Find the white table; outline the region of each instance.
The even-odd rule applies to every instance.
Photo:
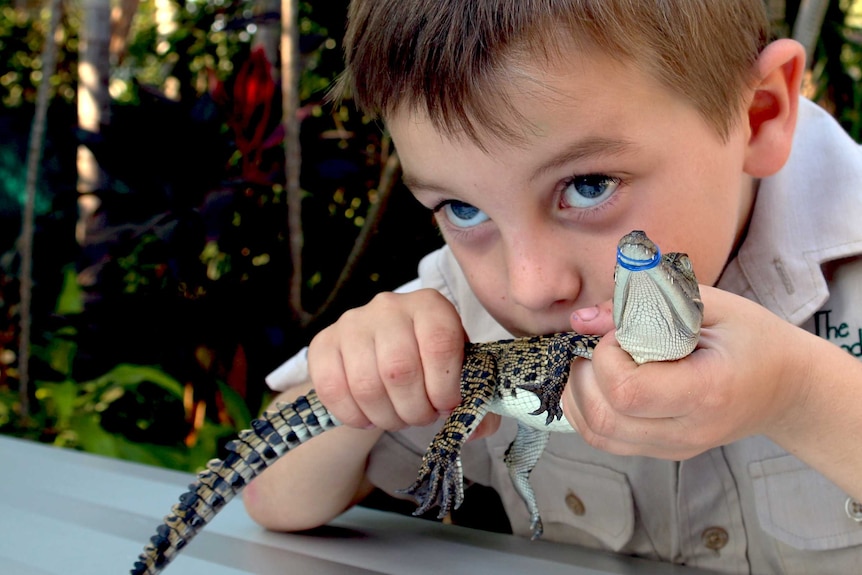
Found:
[[[165,570],[166,575],[237,575],[244,574],[289,575],[366,575],[383,573],[397,575],[513,574],[570,575],[653,574],[696,575],[702,571],[627,558],[544,541],[532,542],[522,538],[439,524],[424,520],[357,507],[338,518],[328,526],[303,535],[267,532],[249,519],[239,499],[230,503]],[[120,461],[0,436],[0,575],[117,575],[126,574],[161,520],[194,477],[190,474]]]

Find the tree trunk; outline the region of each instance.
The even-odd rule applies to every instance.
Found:
[[[42,50],[42,78],[38,87],[35,113],[29,137],[25,191],[26,198],[22,218],[22,228],[18,246],[21,261],[20,274],[20,303],[19,310],[20,330],[18,355],[20,414],[22,422],[26,423],[29,418],[29,373],[32,279],[33,247],[36,188],[44,144],[44,136],[47,112],[51,90],[51,80],[56,68],[57,45],[55,37],[62,9],[60,0],[50,0],[49,5],[50,17]]]
[[[80,34],[78,76],[78,124],[80,128],[96,134],[101,133],[101,126],[109,124],[109,99],[108,86],[110,65],[109,60],[109,48],[111,27],[110,20],[111,7],[110,0],[83,0],[81,6],[83,12]],[[87,225],[100,205],[95,192],[104,187],[106,178],[92,153],[84,146],[79,146],[77,159],[79,202],[79,215],[76,237],[80,244],[85,242]]]
[[[401,173],[401,167],[400,160],[396,152],[390,149],[390,140],[386,137],[382,149],[381,158],[383,166],[377,188],[378,193],[377,201],[372,203],[369,209],[364,223],[347,258],[346,262],[335,284],[327,298],[321,306],[315,313],[315,318],[323,315],[336,300],[352,275],[358,264],[361,257],[366,251],[371,240],[372,235],[377,229]]]
[[[829,0],[802,0],[794,25],[793,32],[793,38],[800,42],[806,48],[807,60],[807,66],[810,68],[813,62],[814,54],[829,2]]]
[[[302,300],[302,254],[304,239],[302,228],[302,191],[300,187],[301,154],[299,133],[300,129],[298,117],[300,64],[298,19],[299,15],[299,0],[282,0],[281,69],[283,108],[282,120],[285,132],[285,156],[286,190],[288,210],[288,229],[292,267],[289,295],[289,301],[293,314],[302,326],[306,326],[311,320],[310,315],[304,310]]]

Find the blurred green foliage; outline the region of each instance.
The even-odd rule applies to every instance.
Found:
[[[269,402],[262,377],[307,342],[320,327],[382,289],[391,289],[413,277],[419,257],[442,243],[426,211],[401,189],[390,202],[391,216],[384,219],[342,297],[312,326],[299,325],[287,300],[291,263],[287,239],[287,211],[278,78],[252,47],[256,31],[279,22],[279,15],[258,13],[254,2],[189,1],[172,3],[172,26],[157,25],[153,0],[140,4],[124,55],[111,66],[111,122],[97,135],[76,130],[74,105],[79,14],[75,3],[67,4],[60,35],[60,68],[51,81],[55,89],[40,183],[34,267],[31,416],[27,422],[17,416],[17,254],[15,248],[27,137],[38,80],[38,59],[47,16],[36,11],[29,20],[7,6],[0,9],[0,58],[12,62],[3,87],[4,108],[0,113],[0,157],[8,157],[7,210],[1,210],[0,256],[0,432],[35,438],[60,445],[190,470],[218,453],[219,445]],[[335,108],[323,102],[325,92],[341,68],[341,39],[347,0],[301,5],[301,104],[304,206],[304,296],[308,309],[316,309],[329,295],[370,207],[378,200],[377,186],[386,145],[378,127],[346,104]],[[88,226],[85,241],[77,242],[75,155],[79,143],[90,147],[109,177],[105,188],[96,192],[102,207]]]
[[[268,401],[263,377],[345,309],[364,303],[377,291],[394,288],[414,276],[418,258],[442,243],[426,211],[399,187],[345,293],[310,326],[301,326],[286,300],[293,263],[289,255],[278,74],[263,64],[253,46],[260,29],[279,23],[279,15],[260,13],[260,3],[193,0],[170,2],[170,23],[158,23],[155,0],[141,1],[124,52],[111,64],[111,123],[97,135],[76,130],[75,105],[80,5],[68,2],[56,40],[60,47],[40,183],[34,269],[31,420],[18,417],[17,354],[18,259],[15,247],[23,188],[26,144],[37,86],[43,80],[40,56],[48,14],[14,10],[10,1],[0,4],[0,154],[0,254],[0,338],[0,431],[113,456],[189,470],[199,468]],[[303,297],[311,311],[327,299],[370,208],[380,200],[379,177],[389,145],[378,126],[346,103],[334,107],[323,99],[342,66],[341,39],[348,0],[300,2],[302,73],[300,82],[304,248]],[[862,137],[862,34],[859,1],[830,2],[809,84],[809,95],[830,110],[858,142]],[[83,243],[77,241],[75,152],[80,144],[90,147],[109,176],[107,187],[97,192],[102,206]],[[788,21],[777,30],[791,31],[798,2],[787,2]]]
[[[862,3],[857,0],[843,0],[830,2],[819,40],[812,69],[811,90],[807,95],[831,111],[855,141],[862,142],[862,89],[859,84],[862,79]]]
[[[0,51],[4,64],[0,78],[0,102],[6,107],[12,108],[21,106],[24,102],[34,102],[37,87],[42,79],[41,51],[48,21],[48,14],[38,14],[34,18],[32,13],[16,10],[10,1],[0,6]],[[70,27],[64,26],[57,40],[60,47],[57,60],[57,71],[50,80],[56,90],[56,96],[70,103],[75,99],[75,77],[78,45],[76,34],[77,26],[70,23]]]
[[[220,444],[244,426],[251,416],[243,398],[223,382],[218,383],[226,423],[203,419],[195,426],[189,419],[191,410],[186,406],[188,391],[184,385],[157,366],[118,364],[102,375],[87,381],[75,381],[74,367],[77,351],[77,328],[70,322],[49,333],[43,334],[40,342],[32,346],[33,362],[39,376],[35,381],[34,396],[40,408],[28,424],[15,426],[14,410],[18,397],[9,389],[0,387],[0,430],[60,446],[81,449],[98,454],[191,471],[199,469],[218,452]],[[64,270],[65,281],[57,302],[56,313],[68,319],[83,311],[83,292],[78,286],[75,270],[69,267]]]

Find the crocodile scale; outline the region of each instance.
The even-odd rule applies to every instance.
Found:
[[[293,403],[278,403],[275,410],[267,411],[263,416],[252,421],[251,428],[240,432],[237,438],[225,445],[230,454],[222,460],[212,459],[174,506],[158,528],[131,571],[133,575],[157,575],[184,548],[186,544],[210,522],[216,514],[254,478],[290,450],[308,441],[312,438],[340,424],[320,402],[313,389],[307,395],[297,398]]]
[[[575,432],[562,415],[561,398],[574,357],[590,359],[600,337],[567,332],[484,343],[467,343],[461,375],[461,404],[449,415],[427,449],[414,484],[402,491],[418,500],[417,516],[438,505],[441,518],[463,501],[463,477],[460,454],[464,443],[488,412],[517,418],[518,430],[504,457],[513,485],[530,512],[533,539],[542,536],[541,517],[528,476],[540,458],[551,431]],[[212,518],[254,478],[290,450],[324,432],[341,425],[312,391],[290,403],[279,403],[227,445],[228,455],[224,460],[212,459],[171,509],[130,572],[134,575],[155,575],[161,572]],[[643,232],[635,231],[623,237],[619,242],[614,309],[618,340],[637,362],[679,359],[691,352],[697,343],[703,310],[695,277],[685,253],[662,254]]]

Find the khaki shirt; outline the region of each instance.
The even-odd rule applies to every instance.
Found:
[[[754,436],[681,462],[610,455],[588,446],[577,434],[553,434],[531,477],[544,523],[544,538],[730,573],[752,574],[854,573],[862,562],[862,509],[833,483],[764,437]],[[794,149],[786,168],[761,183],[747,238],[735,259],[729,263],[717,286],[762,304],[781,317],[839,345],[856,356],[862,356],[862,214],[862,152],[828,114],[803,99]],[[471,341],[488,341],[511,337],[478,303],[450,251],[445,247],[423,258],[418,279],[402,289],[433,287],[455,303]],[[502,458],[516,431],[516,422],[505,419],[498,434],[466,445],[462,455],[465,478],[494,488],[499,493],[516,535],[529,536],[529,516],[510,480]],[[367,474],[373,483],[390,494],[413,483],[424,452],[440,424],[384,435],[370,455]],[[268,379],[272,388],[281,389],[290,377]]]

